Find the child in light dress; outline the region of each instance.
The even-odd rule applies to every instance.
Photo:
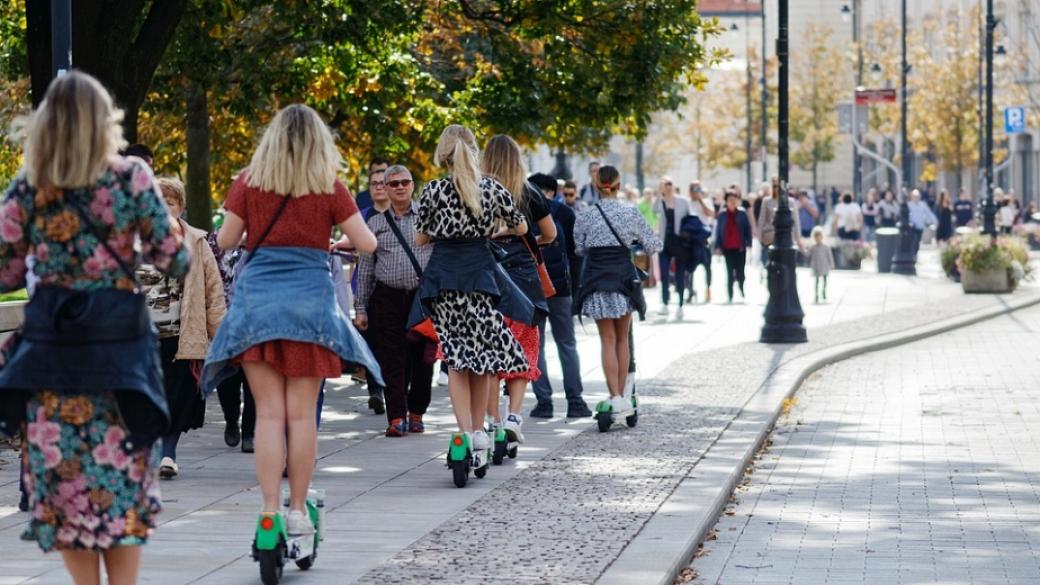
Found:
[[[826,293],[828,274],[835,267],[831,248],[824,241],[824,232],[821,226],[815,226],[811,234],[814,243],[809,250],[809,264],[815,279],[815,303],[819,303],[821,299],[826,302]]]

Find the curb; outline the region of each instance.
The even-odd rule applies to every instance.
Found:
[[[999,297],[1001,304],[995,307],[983,308],[952,319],[819,349],[779,364],[766,378],[738,414],[701,456],[688,476],[684,478],[616,559],[596,581],[596,585],[672,585],[681,570],[687,566],[706,535],[713,528],[755,454],[770,434],[781,412],[783,401],[795,393],[806,378],[825,366],[862,354],[896,347],[1040,304],[1040,293],[1013,299]]]

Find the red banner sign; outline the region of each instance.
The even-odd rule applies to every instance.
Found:
[[[865,89],[861,90],[856,90],[855,95],[856,104],[861,105],[873,103],[891,103],[896,102],[897,94],[895,89]]]

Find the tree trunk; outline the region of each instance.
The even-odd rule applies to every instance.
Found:
[[[818,159],[814,157],[812,165],[812,185],[814,193],[818,190],[817,182],[818,176],[818,169],[819,163]]]
[[[73,67],[93,75],[107,88],[120,108],[124,109],[124,137],[132,143],[137,139],[138,110],[143,103],[153,76],[187,6],[187,0],[167,0],[148,2],[141,0],[103,1],[72,1],[72,35]],[[29,0],[26,4],[26,37],[34,107],[39,104],[51,79],[51,16],[47,0]]]
[[[209,145],[210,131],[206,92],[205,88],[198,85],[191,85],[186,106],[186,117],[187,167],[186,180],[188,223],[203,230],[209,231],[212,226],[212,215],[210,191],[210,149]]]

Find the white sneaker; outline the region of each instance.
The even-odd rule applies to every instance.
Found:
[[[169,457],[163,457],[160,463],[159,470],[159,476],[163,479],[171,479],[177,476],[179,470],[175,461]]]
[[[287,532],[291,535],[308,535],[313,534],[315,530],[308,515],[302,511],[298,510],[291,510],[287,517]]]
[[[444,371],[440,371],[437,380],[437,386],[447,386],[449,382],[448,374]]]
[[[633,411],[632,405],[630,400],[622,396],[615,396],[610,399],[611,408],[614,414],[621,416]]]
[[[511,413],[506,418],[504,424],[504,429],[507,436],[507,440],[522,443],[524,442],[524,437],[522,431],[522,418],[519,414]]]
[[[683,306],[679,306],[677,309],[676,314],[676,319],[678,320],[682,320],[684,315],[684,310]]]
[[[667,305],[662,305],[657,311],[657,315],[662,316],[666,316],[670,313],[669,312]]]
[[[473,432],[471,439],[471,443],[473,451],[482,451],[487,450],[490,446],[490,440],[488,434],[483,430]]]

